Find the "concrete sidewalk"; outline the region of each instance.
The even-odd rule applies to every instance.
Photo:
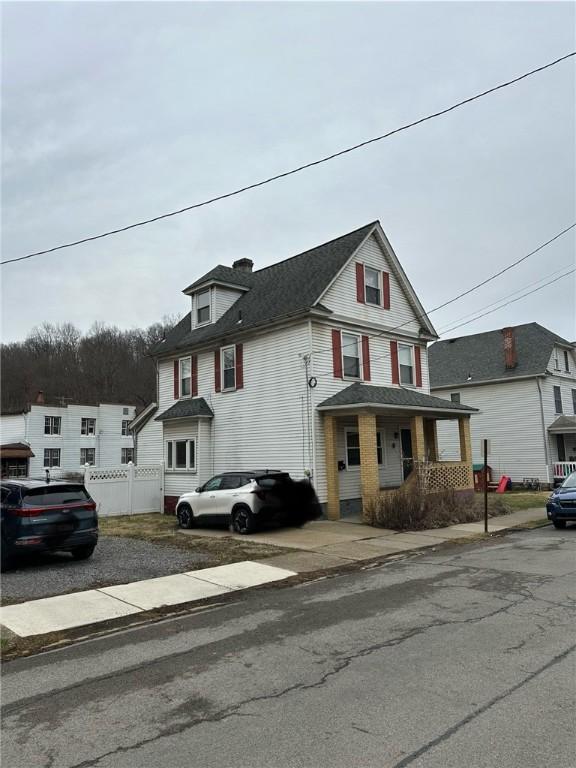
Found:
[[[469,539],[484,533],[483,522],[412,532],[397,532],[356,523],[323,520],[310,523],[300,529],[286,528],[254,534],[249,539],[292,551],[258,561],[247,561],[211,568],[25,602],[0,608],[0,624],[21,637],[40,635],[99,623],[162,607],[185,604],[237,590],[285,579],[300,573],[319,571],[438,545],[448,541]],[[489,533],[546,520],[543,509],[532,509],[489,519]],[[246,539],[228,531],[195,529],[179,531],[183,535],[212,538],[227,537]]]

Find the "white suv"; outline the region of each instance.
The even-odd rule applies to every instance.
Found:
[[[259,522],[274,520],[291,525],[301,525],[320,516],[320,506],[314,490],[308,481],[295,481],[286,473],[276,470],[226,472],[215,476],[193,492],[183,494],[179,499],[176,508],[178,522],[181,528],[192,528],[196,522],[219,523],[230,523],[236,533],[249,534],[256,530]]]

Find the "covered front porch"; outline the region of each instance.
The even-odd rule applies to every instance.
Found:
[[[576,416],[561,415],[548,428],[551,446],[553,479],[555,484],[559,484],[571,474],[576,471]]]
[[[355,384],[317,406],[323,417],[326,477],[326,516],[334,521],[347,514],[361,512],[369,501],[384,491],[400,487],[412,477],[414,468],[426,464],[427,487],[433,492],[450,488],[460,492],[473,490],[472,457],[469,418],[475,409],[415,391]],[[458,420],[460,448],[460,461],[441,461],[438,450],[436,424],[439,419]]]

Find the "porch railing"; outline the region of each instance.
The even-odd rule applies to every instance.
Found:
[[[572,461],[567,462],[555,462],[553,465],[553,475],[555,480],[562,480],[564,479],[573,472],[576,472],[576,462]]]

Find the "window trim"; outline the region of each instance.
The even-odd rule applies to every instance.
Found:
[[[573,388],[571,389],[572,397],[573,411],[576,416],[576,389]]]
[[[84,447],[80,449],[80,466],[84,467],[87,463],[91,466],[95,466],[96,462],[96,451],[94,447]],[[88,452],[92,452],[94,457],[93,461],[85,460],[87,461],[82,461],[82,455]]]
[[[178,382],[179,390],[178,388],[179,399],[188,399],[192,397],[192,356],[190,355],[178,359]],[[188,359],[190,366],[190,375],[185,379],[182,375],[182,363]],[[183,394],[183,389],[182,382],[189,378],[189,394]]]
[[[194,437],[184,437],[180,438],[174,438],[165,441],[165,449],[164,453],[165,459],[165,471],[172,473],[181,473],[185,472],[196,473],[197,469],[196,463],[197,457],[197,439]],[[175,467],[176,455],[176,449],[175,444],[181,442],[186,442],[186,467]],[[194,444],[193,452],[194,462],[190,465],[190,444]],[[169,444],[171,447],[171,467],[169,460]]]
[[[362,335],[352,332],[341,330],[340,333],[341,361],[342,380],[359,381],[363,381],[363,364]],[[345,335],[357,338],[358,348],[358,364],[359,373],[358,377],[345,374],[344,356],[344,347],[343,336]],[[347,357],[351,357],[349,354]]]
[[[357,427],[345,427],[344,431],[345,435],[344,439],[345,459],[346,470],[356,471],[360,469],[361,465],[360,462],[358,465],[349,463],[348,450],[349,449],[348,442],[348,434],[359,434],[359,431]],[[378,438],[380,441],[380,448],[382,461],[378,463],[378,467],[386,467],[386,454],[385,433],[384,429],[376,429],[377,443],[377,449],[378,447]],[[356,449],[353,445],[352,449]],[[358,446],[358,451],[361,451]]]
[[[44,420],[44,435],[55,436],[61,436],[62,432],[62,416],[45,415]],[[58,425],[58,430],[55,432],[53,428],[55,423],[59,424]],[[49,423],[50,427],[49,431],[45,431]]]
[[[459,392],[451,392],[450,395],[451,402],[459,403],[460,405],[461,401],[461,393]]]
[[[229,392],[237,390],[237,373],[236,369],[237,363],[237,355],[236,344],[229,345],[220,348],[220,385],[221,392]],[[225,380],[224,376],[225,372],[224,361],[224,352],[232,349],[234,357],[234,363],[231,369],[229,368],[225,370],[234,370],[234,387],[225,387]]]
[[[569,354],[567,350],[563,350],[564,360],[564,371],[565,373],[569,373],[571,372],[569,364]]]
[[[121,457],[120,464],[123,466],[127,466],[130,462],[134,463],[134,447],[126,446],[125,446],[121,448]],[[126,461],[123,460],[126,451],[131,451],[132,453],[132,457]]]
[[[397,342],[398,356],[398,372],[399,386],[404,387],[417,388],[416,381],[416,370],[414,345],[399,341]],[[402,381],[402,365],[400,357],[401,349],[403,347],[410,349],[412,376],[412,383],[407,383]]]
[[[96,418],[90,417],[81,417],[81,436],[96,436]],[[87,423],[91,423],[93,427],[93,431],[91,433],[89,430],[89,424]],[[86,422],[86,429],[84,432],[84,422]]]
[[[43,449],[43,469],[61,469],[61,459],[62,457],[60,448],[53,448],[49,447]],[[53,452],[57,452],[58,456],[58,462],[55,464],[50,463],[46,464],[47,455],[47,451],[49,455]]]
[[[200,291],[195,294],[196,299],[195,304],[195,327],[201,327],[210,323],[212,318],[212,291],[210,287],[201,291]],[[208,296],[208,303],[207,307],[208,311],[208,319],[200,321],[199,318],[199,313],[200,309],[206,309],[206,307],[199,308],[199,297],[205,294],[209,295]]]
[[[558,415],[563,414],[563,409],[562,394],[561,387],[557,385],[553,385],[553,392],[555,412]],[[561,407],[558,409],[558,405]]]
[[[122,419],[121,426],[121,436],[125,436],[129,437],[130,436],[130,432],[129,428],[130,420]]]
[[[382,271],[368,265],[364,264],[364,296],[365,304],[371,306],[378,307],[382,307],[383,288],[382,281]],[[372,286],[368,286],[367,277],[367,270],[374,272],[377,276],[379,297],[379,301],[377,303],[368,300],[367,293],[367,288]]]
[[[555,346],[554,351],[554,370],[559,371],[560,371],[559,357],[558,352],[560,351]]]

